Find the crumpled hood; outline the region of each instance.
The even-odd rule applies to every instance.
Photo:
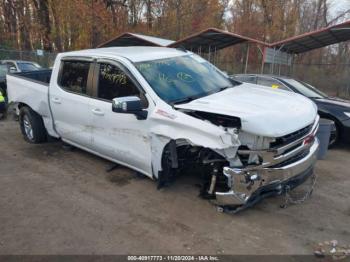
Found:
[[[176,105],[176,108],[209,112],[239,117],[241,119],[243,131],[261,136],[272,137],[279,137],[296,131],[313,123],[317,115],[317,107],[311,100],[295,93],[281,90],[274,90],[248,83],[244,83],[236,87],[227,89],[223,91],[192,101],[186,104]]]

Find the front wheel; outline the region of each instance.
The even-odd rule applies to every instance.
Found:
[[[35,112],[28,107],[22,107],[20,110],[19,119],[21,131],[23,135],[25,140],[30,143],[34,143],[35,144],[44,142],[47,140],[47,136],[45,127],[42,119],[40,115]]]

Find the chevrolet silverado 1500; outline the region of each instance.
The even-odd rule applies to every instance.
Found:
[[[276,91],[246,83],[236,83],[210,63],[193,53],[178,49],[147,47],[124,47],[86,50],[58,54],[52,71],[46,70],[13,74],[7,76],[9,100],[20,112],[20,127],[25,139],[32,144],[45,141],[48,135],[119,164],[129,167],[157,181],[159,188],[169,184],[180,174],[197,174],[203,180],[201,195],[230,210],[241,210],[268,196],[282,194],[286,187],[293,188],[302,183],[312,175],[319,143],[315,136],[318,126],[317,108],[312,101],[300,95],[284,91]]]

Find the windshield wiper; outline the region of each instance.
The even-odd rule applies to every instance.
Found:
[[[323,97],[309,97],[307,98],[314,99],[323,99]]]
[[[221,91],[226,90],[226,89],[234,87],[232,86],[224,86],[226,87],[222,87],[218,90]]]
[[[187,103],[192,101],[196,99],[197,98],[193,97],[189,96],[191,97],[187,97],[180,99],[169,102],[174,105],[179,104]]]
[[[206,92],[198,95],[192,96],[187,97],[172,101],[169,102],[173,105],[178,104],[188,103],[192,101],[200,98],[203,97],[220,92],[226,89],[231,88],[234,86],[227,86],[219,88],[219,90],[214,90],[210,92]]]
[[[211,94],[210,92],[207,92],[203,93],[182,98],[175,100],[169,102],[174,105],[176,104],[179,104],[188,103],[194,100],[207,96]],[[215,93],[214,91],[213,93]]]

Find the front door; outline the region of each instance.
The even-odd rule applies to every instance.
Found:
[[[150,140],[148,136],[149,124],[148,120],[138,120],[134,114],[117,113],[112,111],[112,99],[119,97],[134,96],[139,96],[144,103],[144,107],[147,108],[148,104],[141,88],[125,67],[116,62],[102,60],[97,62],[94,76],[95,93],[91,103],[92,121],[92,142],[94,150],[116,161],[136,169],[148,175],[152,176],[151,159],[151,151]]]

